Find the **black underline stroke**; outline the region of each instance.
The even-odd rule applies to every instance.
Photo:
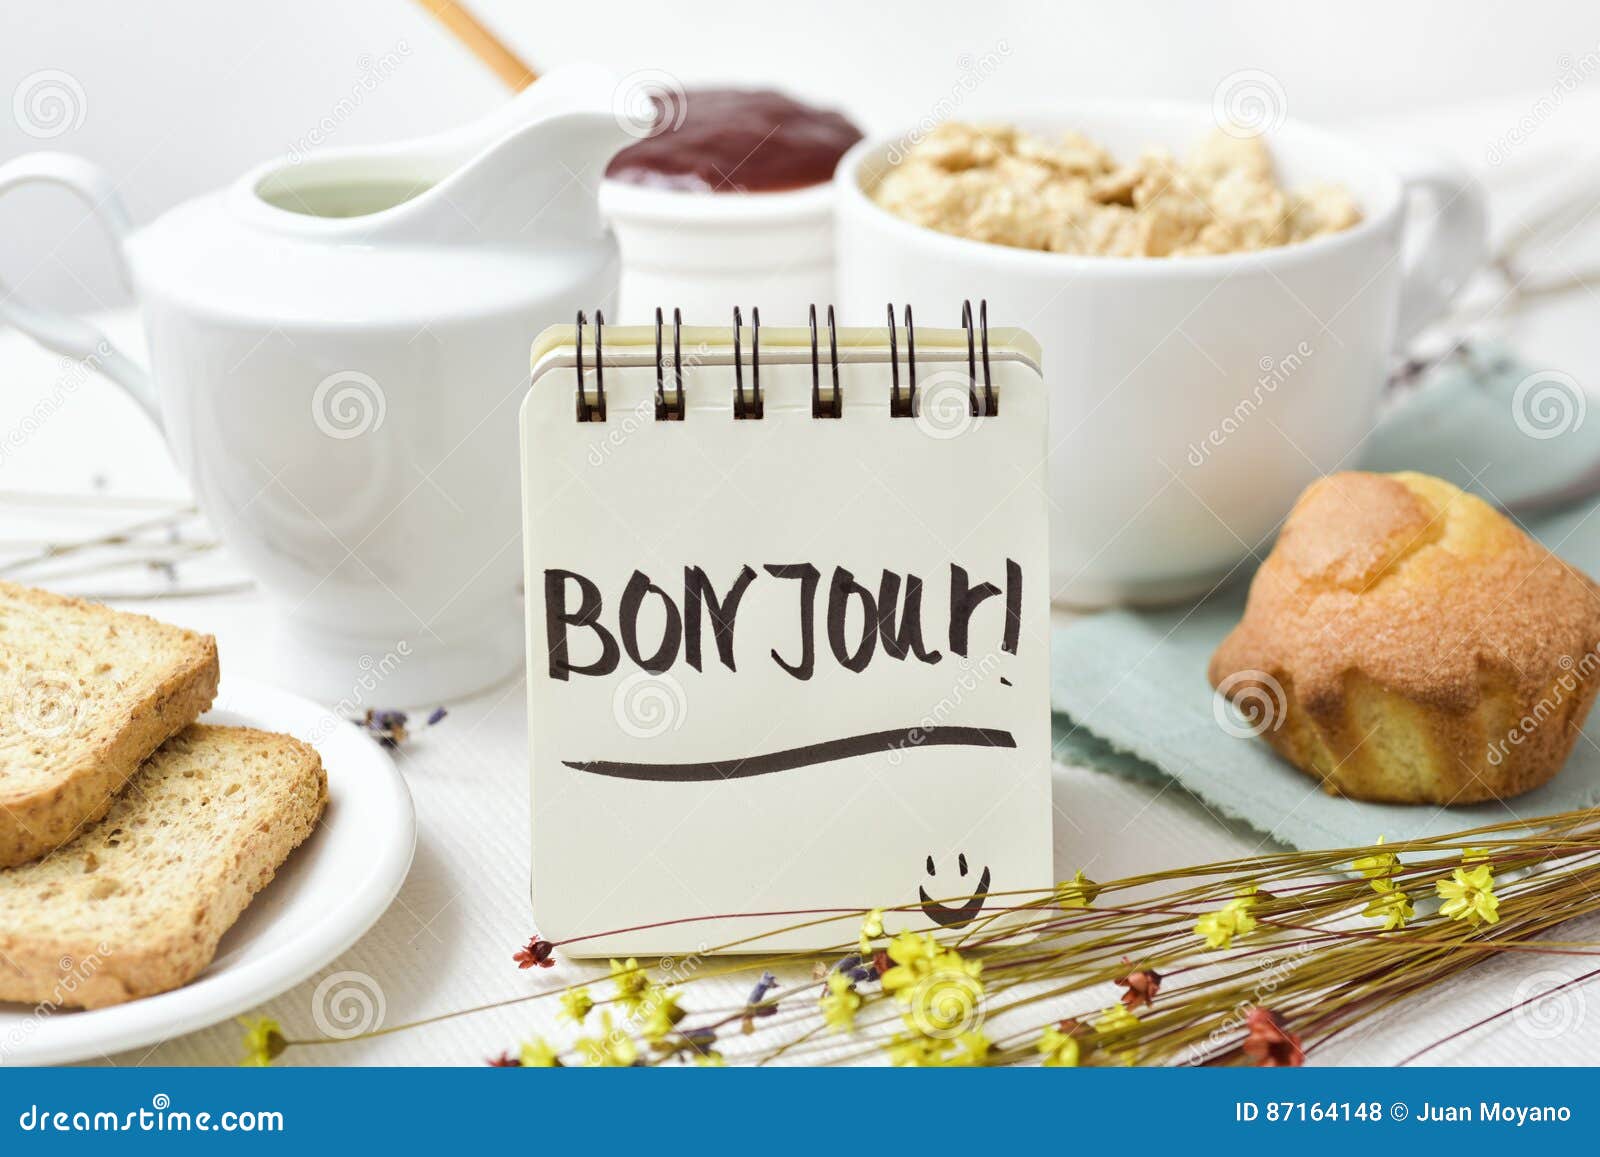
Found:
[[[1015,749],[1016,743],[1013,733],[1000,729],[954,726],[932,726],[880,731],[759,755],[727,760],[692,763],[648,763],[605,761],[563,761],[565,766],[578,771],[609,777],[651,782],[706,782],[766,775],[878,752],[942,746],[962,746]]]

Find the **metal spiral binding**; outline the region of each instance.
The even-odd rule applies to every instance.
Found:
[[[837,419],[842,417],[842,390],[838,369],[837,337],[834,310],[831,304],[827,310],[827,318],[833,386],[831,399],[827,407],[823,405],[820,392],[820,368],[818,330],[816,307],[813,303],[809,308],[809,319],[811,335],[811,352],[813,376],[812,391],[812,418]]]
[[[596,309],[595,322],[595,350],[596,402],[591,405],[584,390],[583,329],[587,321],[586,313],[580,310],[576,316],[576,383],[577,421],[582,422],[604,422],[606,418],[606,405],[603,380],[603,343],[602,331],[604,320],[602,311]]]
[[[891,399],[891,417],[895,414],[900,392],[897,335],[893,305],[889,302],[887,309],[888,330],[892,386]]]
[[[894,307],[892,303],[887,303],[887,313],[891,359],[891,393],[890,416],[901,418],[914,417],[916,408],[916,378],[914,326],[911,307],[907,305],[904,310],[907,345],[908,388],[903,397],[900,387],[898,349]]]
[[[984,402],[981,410],[978,398],[973,318],[970,300],[964,301],[962,309],[962,326],[967,331],[969,376],[969,401],[970,415],[992,417],[998,415],[998,401],[993,389],[990,365],[987,320],[987,301],[982,299],[979,308],[979,328],[981,332],[982,361],[984,377]]]
[[[734,416],[738,420],[762,418],[764,411],[764,400],[760,389],[759,376],[760,350],[759,346],[760,332],[759,308],[752,307],[752,395],[748,403],[745,396],[742,370],[741,333],[743,324],[741,309],[736,306],[733,310],[733,356],[736,386]]]
[[[681,348],[681,310],[674,308],[673,348],[675,391],[673,399],[669,402],[664,387],[663,345],[663,310],[658,307],[655,312],[656,322],[655,344],[656,394],[655,416],[657,421],[682,421],[685,416],[685,398],[682,371]]]
[[[975,325],[971,299],[962,302],[961,323],[966,333],[970,415],[996,417],[999,407],[991,371],[986,300],[980,300]],[[673,309],[672,349],[674,390],[667,393],[664,351],[664,311],[655,309],[655,414],[657,421],[684,421],[687,409],[681,346],[682,317],[680,309]],[[740,307],[734,307],[732,335],[735,380],[734,417],[739,420],[762,419],[765,399],[760,386],[760,309],[751,309],[751,391],[746,395],[743,370],[743,316]],[[890,417],[916,417],[917,379],[914,318],[910,304],[904,307],[907,383],[903,391],[900,378],[899,335],[893,302],[886,305],[891,374]],[[833,392],[825,403],[821,391],[820,333],[816,305],[809,306],[812,383],[812,418],[837,420],[843,416],[843,392],[840,373],[834,306],[826,307]],[[603,376],[603,311],[595,310],[594,356],[595,386],[593,403],[584,387],[584,328],[589,322],[581,309],[576,316],[577,421],[584,422],[606,421],[606,400]],[[978,368],[981,361],[983,376],[981,398],[978,383]]]

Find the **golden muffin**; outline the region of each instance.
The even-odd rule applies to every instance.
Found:
[[[1262,737],[1295,766],[1320,780],[1328,793],[1375,801],[1460,804],[1510,797],[1541,785],[1561,769],[1600,685],[1600,586],[1542,547],[1487,503],[1437,478],[1413,473],[1385,475],[1350,472],[1323,477],[1299,497],[1274,549],[1253,580],[1243,619],[1212,655],[1210,683],[1245,711]]]

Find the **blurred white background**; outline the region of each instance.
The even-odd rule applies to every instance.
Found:
[[[727,80],[776,85],[846,109],[871,131],[909,125],[956,91],[977,60],[996,54],[1000,65],[960,101],[960,116],[1047,107],[1056,98],[1090,95],[1211,99],[1220,79],[1240,69],[1264,69],[1279,80],[1292,116],[1335,124],[1528,94],[1529,104],[1600,54],[1600,14],[1592,0],[1531,0],[1511,8],[1491,0],[1350,0],[1342,4],[1292,5],[1272,0],[1124,0],[1116,4],[942,0],[873,5],[856,0],[813,0],[805,5],[619,0],[596,5],[475,0],[474,10],[538,69],[589,57],[619,70],[662,69],[688,83]],[[16,116],[0,116],[0,159],[44,146],[84,153],[111,171],[136,222],[270,157],[317,143],[350,144],[396,139],[462,122],[503,98],[500,85],[417,6],[392,0],[286,0],[250,6],[179,0],[63,0],[50,4],[8,3],[0,13],[0,95],[15,102],[35,73],[64,73],[82,94],[64,131],[45,140],[24,132]],[[0,201],[0,277],[39,303],[89,309],[125,302],[102,239],[64,195],[30,187]]]

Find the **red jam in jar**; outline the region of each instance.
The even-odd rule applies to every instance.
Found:
[[[609,163],[607,177],[624,183],[677,191],[748,193],[788,191],[829,182],[840,157],[862,137],[860,131],[841,114],[809,106],[770,90],[692,89],[670,100],[657,99],[661,111],[658,133],[623,150]]]

